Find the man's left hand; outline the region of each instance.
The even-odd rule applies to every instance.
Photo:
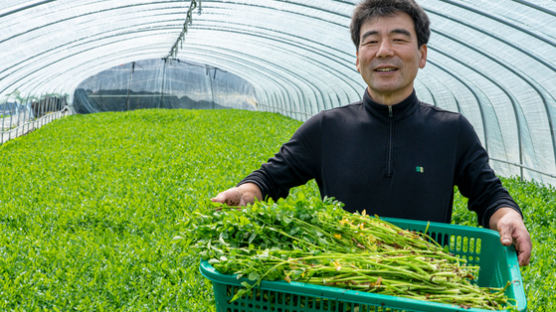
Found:
[[[515,209],[504,207],[497,210],[491,217],[489,221],[489,227],[499,232],[502,245],[508,246],[513,243],[517,252],[518,260],[520,266],[525,266],[529,264],[532,247],[530,236],[524,224],[522,217]]]

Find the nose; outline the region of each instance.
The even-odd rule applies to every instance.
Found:
[[[391,42],[387,39],[383,39],[380,43],[376,54],[377,57],[388,57],[393,55],[393,51]]]

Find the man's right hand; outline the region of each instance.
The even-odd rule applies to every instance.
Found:
[[[256,184],[252,183],[245,183],[238,187],[234,187],[220,193],[215,197],[210,199],[214,202],[223,203],[229,206],[244,206],[248,204],[252,203],[256,200],[262,200],[262,192]]]

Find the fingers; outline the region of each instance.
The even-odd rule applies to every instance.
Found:
[[[531,255],[532,245],[531,241],[530,236],[525,226],[521,220],[513,219],[515,220],[507,220],[510,222],[500,222],[498,228],[499,230],[501,243],[505,246],[509,246],[513,243],[517,252],[518,260],[520,266],[525,266],[529,264]]]
[[[221,203],[225,203],[226,199],[226,195],[224,193],[226,192],[222,192],[220,193],[216,196],[212,198],[211,197],[211,201]]]
[[[218,195],[212,198],[211,197],[211,201],[215,202],[219,202],[222,203],[223,201],[223,199],[221,193],[218,194]]]
[[[517,253],[519,265],[522,266],[528,265],[530,261],[532,246],[530,236],[520,215],[514,210],[510,208],[501,208],[491,217],[490,226],[499,232],[502,245],[507,246],[514,244]]]
[[[529,265],[531,255],[532,245],[530,237],[528,232],[524,229],[522,230],[518,229],[514,238],[515,240],[515,246],[518,256],[518,261],[520,266],[524,266]]]
[[[518,261],[520,266],[525,266],[529,265],[530,261],[530,258],[531,254],[530,249],[528,250],[518,251]]]
[[[256,200],[262,200],[262,193],[260,189],[256,184],[248,182],[241,185],[237,187],[233,187],[225,191],[220,193],[215,197],[210,199],[214,202],[224,203],[229,206],[244,206],[252,203]]]
[[[241,200],[242,196],[241,192],[234,187],[218,194],[216,197],[211,198],[211,201],[225,204],[229,206],[236,206],[241,205]]]

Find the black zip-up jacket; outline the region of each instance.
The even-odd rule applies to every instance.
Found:
[[[318,185],[322,197],[333,197],[345,204],[344,209],[352,212],[366,210],[367,214],[383,216],[443,222],[451,222],[454,184],[468,200],[469,208],[477,213],[480,224],[487,227],[490,217],[496,209],[505,206],[521,211],[488,164],[488,156],[471,125],[461,114],[447,111],[418,101],[415,92],[401,103],[389,106],[373,102],[366,90],[362,101],[349,105],[320,112],[305,122],[275,156],[239,183],[253,182],[259,186],[264,198],[270,197],[274,199],[287,196],[291,187],[301,185],[314,178]]]

